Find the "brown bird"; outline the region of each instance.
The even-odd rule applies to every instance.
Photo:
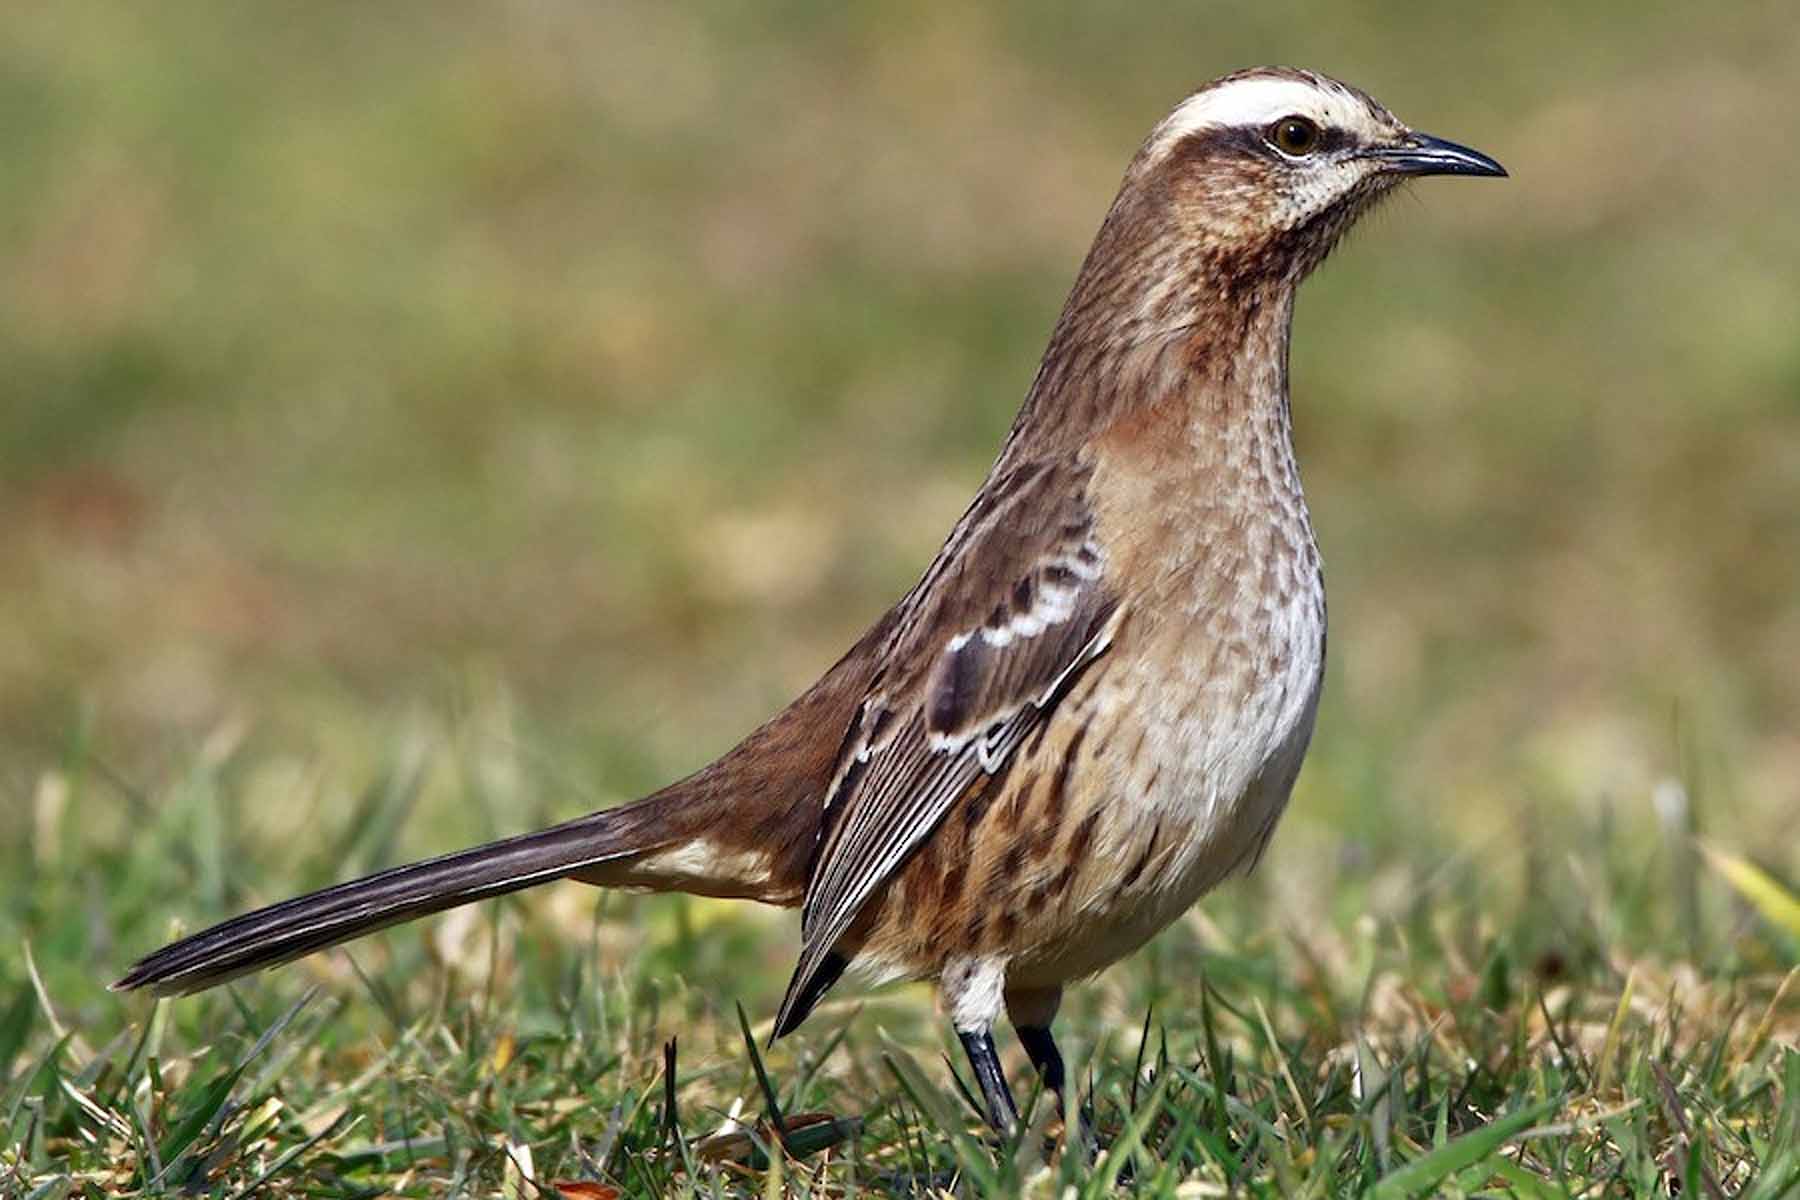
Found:
[[[1064,1067],[1049,1030],[1066,983],[1093,974],[1137,948],[1223,879],[1257,862],[1287,801],[1312,732],[1325,659],[1326,611],[1321,569],[1292,446],[1287,373],[1295,290],[1357,218],[1406,179],[1426,175],[1504,176],[1503,167],[1477,151],[1411,130],[1361,91],[1310,72],[1265,67],[1229,75],[1196,91],[1157,126],[1135,156],[1071,291],[1025,401],[982,487],[919,582],[807,692],[714,763],[642,800],[553,827],[344,883],[227,921],[145,957],[115,986],[186,994],[421,915],[567,876],[597,886],[679,891],[801,907],[802,948],[773,1035],[790,1033],[847,969],[875,979],[933,979],[977,1074],[992,1124],[1005,1130],[1018,1120],[990,1032],[1004,1008],[1048,1088],[1061,1092]]]

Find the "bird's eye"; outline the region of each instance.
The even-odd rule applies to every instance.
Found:
[[[1296,157],[1306,156],[1316,149],[1320,141],[1320,130],[1317,124],[1306,118],[1298,116],[1288,116],[1277,121],[1269,127],[1265,134],[1268,143],[1283,154]]]

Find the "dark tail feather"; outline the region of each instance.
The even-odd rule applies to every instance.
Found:
[[[279,903],[224,922],[158,950],[138,962],[113,987],[115,991],[147,987],[162,996],[191,993],[405,921],[653,851],[679,839],[658,796],[634,804],[589,815],[555,827],[396,868]]]
[[[799,986],[802,976],[796,972],[776,1018],[770,1038],[771,1043],[792,1032],[803,1022],[826,992],[841,978],[849,964],[849,958],[834,950],[826,953],[815,972],[806,977],[804,985]]]

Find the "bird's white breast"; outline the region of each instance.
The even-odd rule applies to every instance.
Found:
[[[1222,639],[1216,620],[1195,623],[1189,614],[1170,614],[1153,644],[1110,669],[1092,696],[1096,723],[1108,726],[1122,704],[1138,710],[1127,726],[1144,729],[1144,740],[1106,765],[1104,814],[1088,863],[1083,864],[1078,908],[1084,915],[1057,945],[1018,964],[1021,982],[1057,982],[1093,974],[1136,948],[1171,923],[1222,880],[1255,864],[1289,798],[1312,732],[1323,677],[1324,595],[1308,531],[1304,551],[1274,573],[1292,572],[1293,586],[1242,598],[1241,620],[1228,620]],[[1211,590],[1195,589],[1185,602],[1195,605],[1217,601]],[[1184,639],[1176,632],[1183,627],[1211,631]],[[1126,883],[1123,878],[1140,859],[1146,864]],[[1169,594],[1162,602],[1179,606],[1184,598]]]
[[[1232,871],[1248,866],[1261,849],[1292,788],[1311,735],[1323,677],[1325,623],[1323,592],[1312,555],[1306,554],[1276,571],[1293,575],[1291,586],[1246,602],[1248,617],[1225,634],[1224,648],[1202,634],[1190,655],[1177,643],[1165,660],[1148,657],[1136,664],[1152,712],[1144,759],[1121,779],[1121,803],[1150,819],[1166,818],[1189,830],[1183,851],[1176,854],[1163,884],[1186,896],[1184,906]]]

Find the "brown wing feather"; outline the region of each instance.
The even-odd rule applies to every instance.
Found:
[[[779,1033],[794,1027],[830,982],[831,971],[820,971],[862,907],[982,774],[1001,770],[1018,743],[1048,714],[1068,682],[1107,647],[1117,599],[1108,587],[1085,496],[1086,474],[1071,468],[1028,464],[1000,474],[962,520],[920,583],[903,602],[892,640],[881,656],[890,669],[875,680],[848,738],[826,809],[820,846],[802,910],[802,950],[776,1028]]]

